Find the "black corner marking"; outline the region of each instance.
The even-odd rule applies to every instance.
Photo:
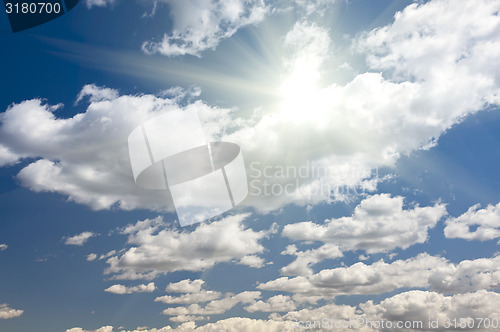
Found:
[[[21,31],[43,24],[65,14],[65,7],[68,12],[78,4],[79,0],[64,0],[64,4],[61,0],[4,0],[5,10],[8,16],[12,31],[15,33]]]

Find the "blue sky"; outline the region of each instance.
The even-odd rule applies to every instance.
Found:
[[[305,329],[308,320],[423,322],[423,330],[446,330],[446,323],[465,318],[500,320],[499,302],[500,180],[498,174],[500,139],[500,72],[496,63],[500,55],[500,2],[490,0],[372,1],[162,0],[156,1],[82,0],[73,10],[52,21],[18,33],[11,32],[6,13],[0,21],[2,72],[0,131],[0,331],[78,332],[145,331],[289,331]],[[127,148],[127,135],[144,121],[177,110],[197,110],[208,140],[233,142],[241,146],[250,193],[238,207],[201,224],[180,228],[172,200],[164,191],[144,190],[135,185]],[[280,169],[299,170],[302,166],[308,170],[307,175],[282,175]],[[358,331],[391,329],[361,326]],[[425,327],[429,320],[438,321],[438,328]],[[474,321],[476,330],[490,330]],[[277,189],[266,195],[265,187]]]

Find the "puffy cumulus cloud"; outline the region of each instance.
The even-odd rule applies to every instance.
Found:
[[[17,174],[21,184],[37,192],[56,192],[67,196],[69,200],[87,205],[94,209],[107,209],[116,207],[127,210],[141,208],[164,211],[174,207],[166,191],[142,189],[135,185],[130,164],[127,142],[131,131],[146,120],[167,112],[182,112],[182,108],[176,104],[179,100],[175,98],[162,98],[151,95],[127,96],[119,96],[117,91],[92,85],[83,86],[77,100],[89,99],[90,103],[86,111],[69,118],[57,118],[57,113],[62,105],[50,106],[37,99],[30,100],[11,105],[5,112],[0,114],[0,142],[15,158],[4,158],[0,147],[0,165],[10,164],[24,158],[37,159],[32,161]],[[195,109],[200,112],[218,114],[216,110],[202,110],[209,106],[197,101],[188,105],[183,109]],[[185,92],[177,92],[189,99]]]
[[[498,289],[500,285],[500,269],[497,265],[500,261],[500,256],[473,260],[466,260],[454,265],[441,257],[435,257],[424,253],[410,259],[395,261],[389,264],[381,260],[370,265],[360,262],[348,267],[343,267],[331,269],[325,269],[309,276],[300,276],[292,278],[284,277],[257,285],[259,289],[277,291],[288,292],[305,296],[312,296],[315,301],[318,297],[331,298],[340,295],[367,294],[379,294],[403,288],[428,288],[445,294],[462,293],[483,289]]]
[[[310,249],[303,251],[298,251],[296,245],[290,245],[280,254],[285,255],[290,255],[297,256],[296,260],[281,269],[281,274],[286,275],[308,275],[313,273],[311,266],[323,260],[338,258],[344,255],[337,245],[326,244],[316,249]]]
[[[200,315],[207,315],[222,314],[233,308],[239,304],[250,304],[255,303],[256,299],[260,298],[262,292],[258,291],[246,291],[235,295],[227,294],[223,299],[214,300],[208,303],[203,307],[198,304],[192,304],[186,307],[181,306],[179,307],[173,307],[165,309],[162,313],[165,315],[173,316]]]
[[[8,245],[4,244],[0,244],[0,251],[3,251],[7,249],[8,247]]]
[[[190,279],[186,279],[176,283],[170,283],[166,288],[166,292],[179,293],[186,293],[180,296],[173,296],[167,295],[155,298],[155,302],[161,302],[171,304],[191,304],[211,301],[220,298],[223,294],[219,292],[202,289],[202,287],[205,283],[203,280],[199,279],[191,281]]]
[[[484,325],[485,318],[491,323],[494,319],[500,320],[500,311],[497,304],[500,299],[500,294],[484,290],[475,292],[448,296],[436,292],[415,290],[401,293],[388,298],[376,304],[372,301],[361,303],[357,306],[329,304],[314,308],[308,308],[295,311],[290,311],[282,315],[272,313],[269,320],[259,320],[237,317],[221,320],[198,327],[194,322],[185,323],[176,328],[166,327],[159,329],[144,330],[148,332],[181,331],[201,331],[205,332],[232,331],[291,331],[306,329],[314,330],[315,327],[321,326],[327,329],[333,329],[340,331],[357,331],[361,332],[374,331],[403,331],[455,330],[445,328],[446,321],[456,319],[465,318],[470,322],[474,321],[476,331],[491,331],[491,326],[488,330]],[[401,329],[397,327],[398,322],[409,324],[414,328]],[[429,320],[439,322],[438,326],[429,328]],[[380,324],[383,319],[386,328],[381,328]],[[392,324],[393,328],[387,328],[388,322]],[[76,330],[70,332],[80,332],[84,330]]]
[[[143,44],[142,49],[147,53],[158,53],[169,56],[175,56],[188,54],[198,56],[202,51],[215,48],[222,39],[229,38],[239,29],[245,26],[256,23],[262,20],[268,11],[268,7],[263,0],[199,0],[189,1],[161,0],[169,5],[173,22],[173,32],[164,35],[161,41],[148,41]]]
[[[460,294],[452,296],[446,296],[438,293],[425,291],[411,291],[396,295],[390,298],[384,300],[378,304],[375,304],[371,301],[360,305],[361,310],[369,317],[373,320],[379,320],[384,319],[389,321],[414,322],[422,322],[422,326],[415,325],[407,331],[418,330],[426,331],[430,330],[428,320],[439,322],[433,329],[448,330],[454,330],[454,328],[447,329],[446,321],[451,322],[456,319],[458,325],[463,321],[470,324],[478,331],[486,331],[491,330],[491,320],[500,320],[500,310],[496,304],[500,299],[500,294],[483,290],[472,293]],[[489,324],[485,328],[485,322]],[[388,330],[398,330],[396,329],[385,329]]]
[[[265,301],[260,300],[250,305],[245,307],[244,309],[249,312],[285,312],[292,311],[296,309],[296,305],[294,300],[289,296],[277,295],[272,297]]]
[[[307,330],[319,330],[319,327],[323,327],[325,330],[329,329],[339,331],[375,331],[365,326],[357,326],[351,325],[351,327],[343,328],[341,322],[347,322],[347,324],[351,321],[356,322],[356,320],[361,318],[363,319],[367,316],[362,313],[355,307],[347,305],[328,304],[314,308],[308,308],[295,311],[291,311],[283,315],[273,314],[269,317],[276,321],[289,322],[294,330],[302,329]],[[336,321],[338,325],[334,325]]]
[[[226,332],[241,331],[264,332],[280,332],[291,331],[291,324],[287,322],[271,320],[262,320],[238,317],[234,317],[207,324],[202,326],[196,326],[196,322],[187,322],[182,324],[175,328],[168,326],[162,328],[142,329],[137,329],[132,331],[124,330],[118,330],[121,332],[180,332]],[[79,328],[74,330],[66,330],[66,332],[113,332],[113,330],[98,331],[86,331]]]
[[[396,78],[409,79],[420,82],[423,92],[430,92],[430,88],[442,87],[428,96],[427,104],[442,101],[450,102],[454,105],[458,105],[467,100],[461,93],[467,93],[472,99],[457,110],[448,109],[441,112],[456,112],[457,117],[467,108],[476,109],[486,102],[497,102],[498,78],[498,69],[490,62],[499,56],[500,44],[498,40],[500,19],[497,14],[500,4],[495,1],[481,0],[473,4],[465,0],[456,1],[446,0],[434,0],[423,4],[414,3],[397,13],[393,23],[365,34],[360,40],[358,46],[361,50],[367,52],[369,65],[374,69],[393,70]],[[445,99],[443,93],[451,94]],[[459,96],[460,100],[452,101]]]
[[[156,290],[156,285],[152,282],[148,284],[142,284],[135,286],[128,287],[120,284],[116,284],[109,287],[109,288],[105,289],[105,292],[116,294],[121,294],[119,295],[145,292],[150,293]]]
[[[169,283],[166,288],[167,293],[168,292],[177,293],[195,293],[201,291],[202,287],[205,283],[205,281],[201,279],[197,279],[192,281],[190,279],[186,279],[175,283]]]
[[[114,3],[116,1],[114,0],[85,0],[85,3],[87,7],[89,9],[95,6],[96,7],[105,7]]]
[[[416,206],[411,209],[403,209],[403,202],[404,198],[400,196],[392,197],[388,194],[381,194],[371,196],[365,199],[356,207],[352,216],[326,220],[324,224],[318,224],[311,222],[304,222],[286,225],[281,234],[293,240],[314,241],[336,244],[344,251],[357,250],[363,250],[370,254],[389,251],[398,248],[405,249],[416,243],[422,243],[428,238],[428,229],[434,227],[439,220],[446,214],[445,204],[436,204],[430,207],[424,207]]]
[[[498,289],[500,286],[500,269],[498,265],[500,262],[500,255],[493,258],[484,258],[473,260],[465,260],[457,264],[449,264],[447,268],[437,269],[431,274],[429,281],[431,288],[442,293],[462,293],[469,292],[481,289]]]
[[[341,331],[407,331],[454,330],[445,328],[446,321],[450,322],[455,318],[459,324],[461,318],[469,319],[470,323],[474,322],[475,330],[482,331],[488,331],[484,326],[478,327],[480,319],[488,319],[490,324],[493,319],[498,319],[500,312],[495,303],[499,300],[500,294],[483,290],[472,293],[460,294],[452,296],[447,296],[435,292],[423,291],[409,291],[392,296],[375,305],[372,300],[355,306],[330,304],[315,308],[288,312],[282,316],[274,314],[270,317],[277,321],[288,321],[292,323],[294,328],[313,329],[320,326],[326,329],[333,329]],[[437,326],[429,327],[429,320],[439,322]],[[382,321],[386,322],[381,328]]]
[[[242,265],[246,265],[255,268],[260,268],[264,266],[265,265],[265,261],[263,258],[256,255],[249,255],[240,259],[237,263]]]
[[[86,257],[86,260],[89,261],[93,261],[97,259],[97,254],[93,253],[90,253],[92,254],[88,254]]]
[[[152,220],[148,219],[124,228],[123,233],[128,235],[128,243],[133,246],[121,254],[113,256],[107,260],[109,267],[104,271],[108,274],[115,274],[114,279],[130,279],[154,277],[160,273],[166,273],[183,270],[190,271],[200,271],[213,267],[216,263],[238,261],[246,256],[263,253],[264,248],[259,242],[273,231],[262,230],[257,232],[245,227],[242,222],[248,216],[239,214],[227,217],[221,220],[208,224],[200,224],[195,230],[190,231],[165,228],[166,225],[161,217]],[[196,283],[183,286],[187,288],[195,287]],[[184,287],[180,285],[171,287]]]
[[[298,251],[295,245],[290,246],[281,254],[296,255],[297,260],[282,269],[282,274],[289,275],[303,275],[313,273],[309,266],[324,259],[342,257],[342,251],[363,250],[370,254],[389,251],[398,248],[405,249],[417,243],[424,243],[428,237],[428,230],[433,227],[447,212],[444,204],[436,204],[430,207],[422,207],[416,206],[411,209],[403,209],[403,196],[392,197],[388,194],[381,194],[371,196],[365,199],[356,207],[352,216],[335,219],[327,220],[322,224],[317,224],[309,221],[286,225],[282,232],[282,236],[295,240],[326,243],[317,249],[310,249],[306,251]]]
[[[474,240],[485,241],[495,239],[500,237],[500,202],[496,206],[490,205],[483,209],[480,209],[480,204],[477,204],[469,208],[468,211],[456,218],[451,218],[446,221],[446,226],[444,230],[445,237],[450,238],[460,238],[468,240]],[[470,229],[475,226],[475,230]]]
[[[0,145],[0,166],[9,165],[17,163],[18,159],[18,157],[15,153],[11,152],[8,148],[1,144]]]
[[[9,319],[21,316],[24,312],[23,310],[15,309],[9,307],[8,304],[0,304],[0,319]]]
[[[177,297],[168,295],[163,296],[155,298],[155,302],[160,302],[170,304],[191,304],[211,301],[217,299],[221,297],[222,293],[214,291],[205,290],[201,290],[195,293],[187,293]]]
[[[65,238],[65,244],[67,245],[71,245],[82,246],[86,241],[92,237],[96,236],[96,234],[86,231],[88,232],[83,232],[80,234]]]

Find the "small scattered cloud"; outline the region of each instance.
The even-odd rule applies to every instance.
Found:
[[[473,240],[486,241],[500,238],[500,202],[496,206],[490,205],[483,209],[480,209],[480,204],[477,204],[469,208],[468,211],[456,218],[451,218],[446,221],[446,226],[444,229],[445,238],[459,238],[469,240]],[[471,230],[474,226],[475,230]]]
[[[223,293],[202,289],[202,287],[205,283],[203,280],[199,279],[191,281],[190,279],[186,279],[176,283],[170,283],[166,288],[166,292],[177,293],[186,293],[179,296],[173,296],[167,295],[158,297],[153,301],[160,302],[170,304],[191,304],[212,301],[221,297]]]
[[[97,259],[97,255],[94,253],[90,253],[92,254],[87,255],[86,260],[89,261],[95,261],[93,260]]]
[[[7,249],[8,247],[8,245],[4,244],[0,244],[0,251],[3,251]]]
[[[265,265],[265,261],[262,257],[255,255],[248,255],[243,257],[236,263],[238,264],[245,265],[254,268],[260,268],[264,266]]]
[[[94,84],[89,84],[84,86],[78,95],[75,103],[78,103],[86,97],[88,96],[90,103],[103,101],[108,100],[116,99],[119,95],[117,90],[104,87],[99,87]]]
[[[15,309],[9,307],[8,304],[0,304],[0,319],[8,319],[15,318],[21,316],[24,312],[23,310]]]
[[[294,300],[289,296],[281,295],[277,295],[272,297],[265,301],[260,300],[244,308],[247,311],[252,313],[255,312],[287,312],[292,311],[296,309],[296,304]]]
[[[152,282],[148,284],[142,284],[135,286],[128,287],[120,284],[116,284],[109,287],[109,288],[105,289],[105,293],[106,292],[114,294],[119,294],[121,295],[126,294],[139,293],[143,292],[150,293],[156,290],[156,285]]]
[[[108,7],[106,6],[111,5],[116,1],[114,0],[85,0],[85,5],[86,3],[87,8],[98,7]]]
[[[87,231],[74,236],[62,238],[65,239],[65,244],[67,245],[71,245],[82,246],[86,242],[92,237],[96,236],[97,235],[91,232]]]
[[[173,307],[165,309],[162,313],[169,316],[204,315],[211,315],[222,314],[230,310],[239,304],[250,304],[255,303],[256,299],[260,298],[262,292],[258,291],[247,291],[234,295],[228,294],[223,298],[215,300],[209,302],[203,307],[198,304],[192,304],[186,307],[182,306],[178,307]]]

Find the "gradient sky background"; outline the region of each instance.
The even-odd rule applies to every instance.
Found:
[[[291,328],[290,320],[357,319],[404,321],[439,319],[441,331],[445,320],[464,317],[500,319],[500,257],[497,250],[500,237],[500,111],[500,15],[500,1],[488,0],[375,1],[161,0],[156,1],[82,0],[71,12],[45,24],[13,35],[5,13],[0,21],[2,76],[0,127],[0,331],[74,332],[89,331],[284,331]],[[241,146],[250,182],[258,185],[267,180],[279,187],[297,181],[292,177],[258,177],[253,168],[316,165],[328,170],[327,176],[299,178],[301,189],[291,195],[249,195],[242,205],[206,223],[180,228],[174,210],[161,195],[136,188],[126,152],[128,133],[147,119],[175,108],[194,108],[199,112],[210,139],[234,142]],[[334,191],[315,190],[322,184]]]

